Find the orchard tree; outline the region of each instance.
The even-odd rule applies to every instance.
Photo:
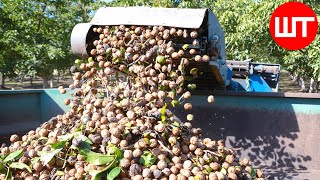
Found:
[[[18,62],[22,60],[21,52],[24,48],[21,48],[21,43],[20,45],[19,40],[21,37],[19,33],[19,27],[17,27],[15,23],[10,19],[9,15],[5,10],[3,5],[0,1],[0,47],[1,51],[0,56],[0,75],[1,81],[0,88],[5,88],[5,79],[14,77],[16,75],[15,71],[17,67]]]
[[[6,41],[7,49],[4,49],[5,53],[14,58],[15,54],[12,50],[19,50],[19,54],[21,54],[21,62],[18,63],[20,67],[25,69],[20,69],[17,71],[24,73],[34,73],[43,79],[43,87],[47,87],[48,81],[51,77],[54,70],[56,69],[62,71],[69,68],[74,58],[70,50],[70,37],[73,26],[79,22],[88,21],[90,13],[92,10],[93,1],[66,1],[50,0],[41,1],[19,0],[5,0],[1,2],[1,7],[2,13],[8,17],[8,21],[13,24],[13,32],[8,35],[1,35],[0,42]],[[11,66],[8,65],[10,72],[15,72]],[[9,38],[7,37],[12,37],[17,39]]]

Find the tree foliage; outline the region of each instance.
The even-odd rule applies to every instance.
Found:
[[[12,77],[15,75],[14,72],[17,67],[16,65],[19,58],[21,58],[20,51],[22,50],[14,46],[15,45],[19,38],[19,30],[15,23],[9,18],[8,13],[4,11],[2,3],[0,3],[0,47],[1,51],[0,56],[0,74],[3,78],[6,77]]]
[[[51,0],[41,1],[19,0],[3,0],[0,5],[1,18],[0,39],[0,44],[3,50],[0,57],[0,67],[4,67],[0,73],[6,76],[11,76],[18,73],[29,74],[35,74],[46,80],[52,75],[54,69],[63,70],[69,67],[73,61],[73,56],[70,50],[70,37],[73,26],[79,22],[88,21],[92,7],[93,1],[69,1]]]
[[[283,59],[283,65],[291,72],[303,77],[309,77],[314,79],[320,82],[320,43],[319,45],[320,39],[320,26],[318,26],[318,33],[316,39],[307,47],[301,50],[297,51],[287,51],[284,56]],[[318,21],[320,21],[320,2],[316,0],[304,0],[306,1],[302,1],[307,4],[311,7],[312,7],[315,12],[318,16]]]

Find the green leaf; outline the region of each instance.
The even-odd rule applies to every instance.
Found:
[[[192,81],[194,79],[190,76],[186,76],[185,79],[187,81]]]
[[[90,152],[91,148],[91,147],[89,143],[84,141],[82,141],[78,147],[79,150],[89,150]]]
[[[20,162],[14,162],[12,163],[11,163],[9,167],[12,168],[19,169],[24,170],[22,169],[27,169],[29,173],[30,172],[31,174],[32,171],[30,167],[24,163]]]
[[[62,171],[57,171],[56,174],[58,176],[63,176],[64,174],[64,172]]]
[[[55,149],[59,149],[64,147],[67,141],[60,141],[56,143],[51,145],[52,148]]]
[[[40,159],[40,157],[35,157],[31,159],[31,164],[33,164],[37,163]]]
[[[175,107],[179,106],[180,104],[181,103],[177,100],[172,100],[171,103],[172,106]]]
[[[197,84],[189,84],[187,85],[188,89],[193,90],[195,90],[197,86],[195,85]]]
[[[167,103],[165,103],[163,107],[162,107],[160,112],[161,114],[161,119],[163,123],[166,119],[166,114],[165,116],[167,105]]]
[[[116,167],[114,168],[109,172],[107,176],[107,180],[113,180],[120,174],[121,170],[121,168],[120,167]]]
[[[101,170],[93,170],[89,171],[89,173],[92,177],[91,180],[98,180],[102,179],[101,177],[103,172],[104,172],[110,168],[113,167],[114,163],[115,165],[115,161],[112,161],[108,166]]]
[[[91,145],[92,144],[93,144],[89,138],[82,134],[80,133],[82,132],[76,132],[74,136],[74,137],[79,138],[84,142],[85,142]]]
[[[132,124],[131,122],[127,122],[124,126],[129,128],[133,125]]]
[[[182,47],[183,50],[187,50],[187,49],[189,46],[189,44],[184,44]]]
[[[40,159],[43,163],[45,165],[52,160],[53,157],[60,152],[63,148],[59,148],[61,149],[55,149],[51,151],[45,152],[41,151],[43,152],[38,152],[39,156],[40,154]]]
[[[126,50],[123,46],[122,48],[121,46],[120,51],[123,55],[124,54]]]
[[[7,170],[6,169],[4,165],[0,162],[0,173],[4,173],[2,174],[6,173]]]
[[[250,175],[253,177],[256,177],[256,169],[252,168],[251,169]]]
[[[193,75],[197,75],[198,73],[198,69],[197,68],[193,68],[190,70],[190,74]]]
[[[151,153],[153,152],[148,151],[144,151],[144,152],[140,159],[139,160],[140,163],[147,167],[149,167],[153,165],[156,161],[156,157]]]
[[[108,147],[107,151],[107,155],[115,155],[117,160],[119,160],[123,158],[123,153],[119,148],[112,144],[109,144]]]
[[[103,174],[100,174],[104,171],[100,170],[90,170],[89,173],[92,177],[91,176],[91,180],[101,180],[101,175]]]
[[[146,142],[149,146],[150,142],[149,138],[143,138],[145,142]]]
[[[103,165],[111,162],[115,160],[115,156],[113,155],[105,155],[98,153],[85,149],[84,150],[80,150],[79,153],[84,156],[85,161],[86,161],[91,164],[98,165]]]
[[[13,160],[19,156],[20,154],[21,156],[22,150],[18,150],[16,151],[15,151],[11,153],[7,156],[4,158],[3,162],[5,163]]]
[[[68,141],[72,139],[74,135],[75,134],[68,134],[64,135],[58,136],[58,140],[61,141]]]
[[[209,167],[210,168],[206,168],[205,171],[208,173],[212,172],[213,169]]]
[[[75,64],[80,65],[82,62],[82,60],[78,59],[76,59],[75,62]]]
[[[167,90],[167,86],[165,86],[159,85],[158,88],[158,90],[161,90],[166,91]]]

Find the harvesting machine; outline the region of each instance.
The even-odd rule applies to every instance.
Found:
[[[98,33],[93,32],[93,28],[108,25],[130,25],[153,26],[163,26],[174,27],[184,29],[201,29],[203,32],[197,39],[199,43],[195,46],[192,44],[193,40],[191,37],[188,39],[177,39],[172,39],[175,49],[180,49],[187,44],[188,49],[194,49],[201,55],[206,54],[210,56],[210,61],[202,64],[197,63],[197,67],[203,74],[195,81],[199,90],[227,89],[233,91],[268,92],[277,91],[280,72],[280,66],[276,64],[255,63],[250,60],[242,61],[226,60],[225,38],[224,33],[219,23],[217,18],[210,9],[186,9],[164,8],[136,7],[105,7],[98,10],[90,23],[81,23],[76,25],[73,30],[71,36],[71,47],[75,55],[83,57],[88,57],[93,46],[93,41],[99,38]],[[125,11],[126,15],[123,14]]]

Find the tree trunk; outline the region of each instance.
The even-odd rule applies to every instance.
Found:
[[[30,76],[30,84],[32,88],[33,86],[33,78],[34,77]]]
[[[21,75],[20,76],[20,85],[22,85],[23,81],[23,77],[25,76]]]
[[[301,88],[300,91],[305,91],[306,87],[305,89],[305,83],[303,77],[300,77],[299,80],[299,84]]]
[[[316,86],[315,93],[318,93],[319,85],[320,85],[320,81],[316,81]]]
[[[50,88],[53,88],[53,78],[51,78],[49,84],[50,82]]]
[[[298,75],[295,73],[294,72],[293,78],[293,82],[298,85],[299,85],[299,75]]]
[[[310,80],[309,93],[314,93],[316,89],[316,83],[314,79],[312,77]]]
[[[0,88],[5,88],[5,76],[3,75],[1,75],[1,81]]]
[[[48,86],[48,78],[46,77],[42,77],[43,81],[43,88],[47,88]]]
[[[56,81],[58,85],[59,83],[60,71],[58,71],[57,76],[57,81]]]
[[[295,80],[293,79],[295,78],[293,73],[290,73],[289,76],[291,80]]]

